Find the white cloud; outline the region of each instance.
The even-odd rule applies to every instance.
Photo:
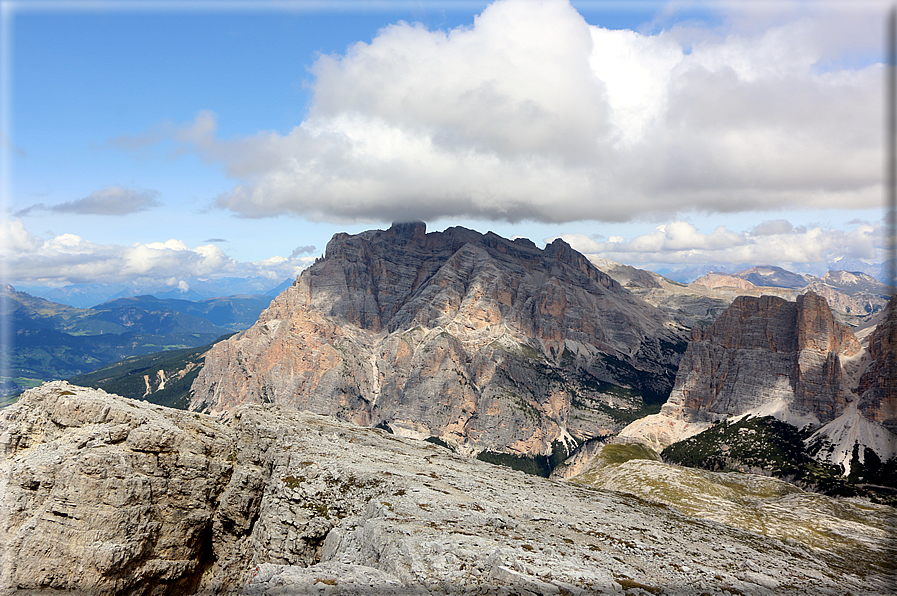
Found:
[[[463,218],[560,222],[588,219],[622,221],[644,216],[665,217],[691,209],[725,212],[794,208],[875,208],[881,203],[881,66],[855,57],[870,50],[867,29],[872,11],[840,11],[835,18],[803,4],[769,5],[757,15],[729,5],[725,28],[673,27],[656,34],[606,30],[589,24],[564,0],[499,0],[484,10],[471,25],[444,32],[404,23],[387,26],[369,43],[356,43],[342,55],[321,56],[312,67],[314,100],[306,119],[287,134],[266,131],[245,139],[218,139],[214,113],[201,112],[194,123],[167,135],[210,161],[221,162],[239,184],[216,200],[219,206],[251,218],[292,212],[320,221]]]
[[[42,244],[42,240],[38,237],[28,232],[25,228],[21,220],[16,218],[3,218],[0,222],[0,249],[4,255],[9,255],[19,253],[24,253],[36,251]]]
[[[74,234],[64,234],[44,239],[29,233],[18,218],[9,218],[0,222],[0,236],[5,240],[0,252],[6,268],[5,272],[9,281],[48,284],[83,283],[115,283],[137,281],[157,281],[167,285],[181,287],[188,278],[212,278],[221,276],[244,277],[260,276],[275,280],[293,277],[314,261],[313,257],[299,258],[274,257],[262,261],[242,263],[230,258],[216,245],[208,244],[190,248],[182,241],[173,239],[163,242],[139,243],[128,246],[94,243]]]
[[[649,233],[626,240],[620,237],[612,237],[606,242],[599,242],[583,234],[565,234],[560,236],[578,251],[623,263],[635,265],[679,264],[767,264],[784,266],[811,265],[825,268],[843,257],[880,262],[885,254],[883,227],[862,223],[849,231],[835,229],[795,227],[785,220],[762,223],[750,231],[734,232],[721,225],[709,234],[701,233],[692,223],[678,221],[659,226]],[[555,238],[546,238],[546,244]]]
[[[63,213],[94,215],[125,215],[151,209],[161,204],[156,198],[159,193],[153,190],[135,190],[115,185],[94,191],[84,198],[49,206],[42,203],[35,204],[19,211],[16,215],[20,216],[25,215],[35,210],[48,210]]]

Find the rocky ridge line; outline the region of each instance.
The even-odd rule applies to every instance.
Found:
[[[587,255],[591,262],[637,296],[657,307],[689,329],[699,326],[709,326],[737,297],[745,295],[759,297],[763,295],[777,296],[791,302],[809,290],[826,299],[835,316],[842,322],[851,326],[866,327],[871,319],[885,308],[893,289],[870,276],[859,272],[829,271],[825,276],[800,275],[777,268],[757,267],[733,274],[709,273],[687,284],[674,281],[657,273],[618,263],[592,255]],[[760,285],[755,285],[749,279],[756,281]]]

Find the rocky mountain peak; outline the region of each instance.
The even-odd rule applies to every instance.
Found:
[[[716,420],[740,414],[778,402],[776,407],[789,411],[782,416],[808,421],[827,422],[841,414],[850,393],[842,378],[840,358],[858,354],[862,347],[849,329],[835,320],[825,300],[813,292],[808,292],[792,302],[771,296],[737,298],[726,312],[707,330],[697,333],[684,358],[693,368],[677,378],[677,385],[664,409],[667,414],[675,413],[686,418]]]
[[[440,436],[474,450],[500,448],[525,453],[546,452],[553,441],[604,434],[616,424],[598,407],[638,408],[646,398],[660,400],[668,395],[684,343],[681,329],[655,308],[638,299],[560,239],[540,250],[533,242],[455,227],[427,234],[425,224],[418,222],[353,235],[337,234],[328,244],[325,258],[304,271],[295,284],[276,299],[254,327],[212,349],[193,388],[192,409],[222,413],[245,401],[289,404],[369,425],[384,424],[408,434]]]
[[[760,349],[772,352],[789,353],[806,349],[855,355],[860,349],[859,343],[847,327],[836,321],[825,299],[811,291],[797,297],[794,303],[778,297],[765,295],[759,297],[743,296],[737,297],[726,311],[707,329],[697,328],[691,333],[694,341],[710,341],[727,349]]]
[[[733,276],[744,279],[758,286],[767,286],[789,288],[801,288],[807,285],[807,279],[803,276],[784,269],[780,267],[766,265],[764,266],[758,266],[742,271],[733,274]]]
[[[773,352],[791,352],[795,350],[797,337],[794,332],[797,314],[797,304],[774,296],[765,295],[760,297],[740,296],[735,299],[726,311],[707,329],[697,328],[692,332],[692,341],[710,341],[727,349],[761,349]]]

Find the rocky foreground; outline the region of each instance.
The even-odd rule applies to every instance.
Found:
[[[709,491],[688,515],[639,488],[643,498],[587,486],[598,482],[594,466],[580,482],[551,481],[459,456],[439,446],[279,406],[243,405],[225,419],[164,408],[54,381],[30,391],[0,415],[0,594],[385,594],[831,594],[888,594],[894,584],[894,509],[856,501],[799,499],[788,515],[789,524],[804,518],[813,532],[773,538],[743,514],[736,525],[700,519]],[[829,530],[814,524],[816,503],[824,503],[827,516],[841,510],[837,539],[818,539]],[[646,475],[661,478],[675,468],[647,462],[632,470],[644,487]],[[617,467],[607,485],[626,489]],[[687,492],[662,499],[680,506]],[[769,512],[761,520],[777,519]]]

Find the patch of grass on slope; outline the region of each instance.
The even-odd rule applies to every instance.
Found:
[[[651,448],[639,443],[630,443],[626,444],[605,444],[589,463],[588,468],[577,477],[579,482],[594,484],[602,469],[608,466],[619,465],[631,460],[640,459],[660,461],[660,456]]]

